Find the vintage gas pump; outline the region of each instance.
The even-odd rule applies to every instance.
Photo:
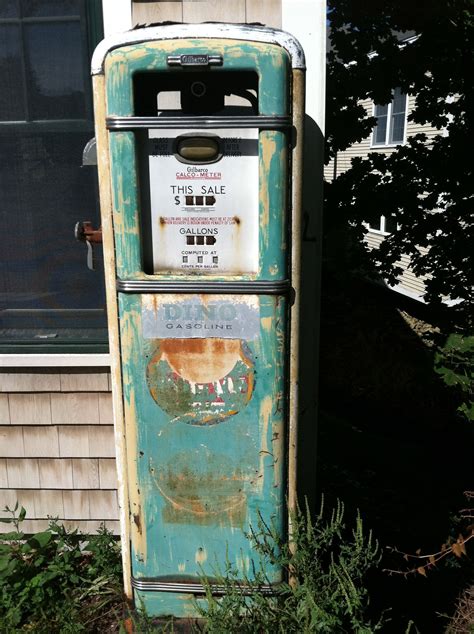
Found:
[[[297,392],[297,352],[302,120],[304,105],[304,57],[298,42],[290,34],[261,27],[219,24],[144,27],[101,42],[93,57],[96,126],[113,384],[126,590],[142,600],[150,614],[193,615],[193,599],[203,595],[202,576],[217,577],[228,561],[247,578],[252,578],[255,554],[245,534],[261,520],[276,525],[284,535],[288,530],[288,508],[295,504]],[[268,567],[266,592],[273,592],[284,575],[279,567]]]

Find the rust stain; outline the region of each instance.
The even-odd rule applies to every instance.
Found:
[[[139,533],[141,534],[141,529],[142,531],[141,524],[141,520],[140,513],[138,513],[133,515],[133,520],[136,526]]]
[[[237,216],[235,216],[233,217],[234,223],[239,225],[241,222],[240,218]]]
[[[168,362],[172,369],[183,378],[191,383],[214,383],[231,372],[237,362],[241,360],[248,367],[252,366],[251,362],[245,355],[242,349],[241,341],[236,339],[210,339],[173,339],[163,340],[160,345],[159,357]],[[249,387],[250,395],[253,390]]]
[[[271,266],[269,270],[270,270],[270,274],[273,276],[276,276],[278,273],[278,266],[275,264]]]
[[[239,466],[229,466],[228,456],[210,453],[198,456],[186,452],[172,457],[166,465],[159,469],[157,475],[152,475],[152,480],[166,501],[163,516],[165,521],[173,523],[185,523],[209,525],[242,525],[246,515],[246,502],[245,483],[248,478],[241,470]]]

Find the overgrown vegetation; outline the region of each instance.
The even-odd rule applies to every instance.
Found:
[[[450,335],[447,339],[446,343],[440,348],[435,357],[435,367],[436,371],[442,378],[445,384],[454,389],[459,393],[461,402],[457,410],[470,421],[474,421],[474,336],[464,336],[461,334],[456,333]]]
[[[259,567],[254,578],[243,580],[231,564],[217,577],[217,583],[225,587],[225,595],[218,599],[212,595],[212,584],[216,583],[214,575],[211,583],[203,575],[203,583],[207,592],[205,601],[196,602],[196,608],[203,620],[195,625],[195,630],[212,634],[227,632],[277,632],[285,633],[315,632],[368,634],[382,629],[384,617],[372,622],[368,614],[369,596],[366,583],[368,574],[378,566],[381,557],[380,550],[370,531],[363,530],[362,519],[357,515],[354,528],[345,526],[343,503],[337,503],[335,509],[326,513],[323,504],[316,520],[312,520],[310,510],[293,514],[293,535],[291,545],[270,526],[262,523],[248,537],[252,541]],[[81,535],[75,530],[70,532],[52,520],[48,530],[28,537],[20,530],[26,511],[16,506],[5,521],[11,523],[14,530],[1,536],[0,551],[0,631],[6,634],[31,631],[40,634],[44,632],[73,633],[126,632],[149,633],[174,631],[173,621],[158,623],[141,609],[131,613],[124,602],[121,590],[121,564],[118,544],[110,533],[104,529],[94,536]],[[285,575],[291,575],[291,583],[281,583],[278,594],[270,596],[259,591],[268,582],[264,568],[269,565],[282,566]],[[251,594],[242,592],[242,582],[249,586]]]
[[[292,543],[287,543],[272,527],[261,522],[257,531],[250,535],[256,553],[260,556],[261,566],[254,581],[244,580],[255,591],[247,596],[242,593],[242,581],[233,566],[229,564],[224,574],[218,575],[218,583],[225,587],[225,594],[220,600],[212,596],[212,586],[207,582],[207,606],[197,606],[201,616],[206,619],[204,631],[213,634],[225,632],[273,632],[288,633],[317,632],[335,634],[341,632],[371,633],[381,629],[384,621],[383,617],[372,623],[368,615],[369,598],[366,583],[367,574],[380,563],[380,550],[370,531],[364,532],[361,517],[357,516],[354,529],[348,530],[344,521],[344,506],[338,502],[336,508],[326,515],[323,504],[318,516],[313,522],[309,508],[292,517]],[[264,571],[266,565],[282,566],[290,579],[290,583],[283,583],[277,596],[266,596],[259,589],[269,583]]]
[[[69,531],[55,521],[51,521],[48,530],[27,537],[22,531],[22,525],[26,512],[23,507],[18,509],[18,503],[14,509],[4,509],[12,515],[0,521],[11,524],[13,530],[1,535],[0,548],[0,631],[6,634],[23,631],[30,631],[39,634],[46,632],[59,632],[67,634],[103,632],[102,627],[116,612],[120,613],[121,595],[121,563],[119,546],[111,533],[104,528],[93,536],[80,535],[77,530]]]
[[[334,406],[334,398],[327,408],[331,418],[340,418],[348,435],[359,407],[364,448],[374,442],[373,464],[378,464],[380,447],[387,447],[381,472],[393,494],[387,496],[379,477],[372,480],[367,503],[361,499],[365,487],[360,485],[370,470],[357,464],[355,503],[366,510],[374,503],[374,518],[397,527],[382,531],[382,539],[415,556],[403,602],[435,602],[432,593],[421,587],[427,567],[415,558],[417,547],[448,564],[459,557],[472,532],[468,524],[450,538],[449,526],[435,530],[433,524],[448,523],[449,514],[460,508],[458,501],[464,490],[472,490],[472,454],[462,444],[472,442],[472,434],[466,428],[474,419],[473,273],[474,199],[470,142],[472,135],[474,93],[470,76],[474,36],[474,4],[472,0],[435,0],[429,3],[400,0],[370,0],[360,3],[349,0],[329,0],[330,42],[327,70],[326,162],[370,134],[376,121],[360,103],[367,98],[377,104],[389,104],[396,88],[411,96],[409,121],[420,126],[427,124],[438,132],[432,135],[417,134],[385,154],[371,149],[368,156],[354,159],[350,168],[325,186],[325,266],[348,301],[355,277],[370,277],[396,285],[399,281],[401,256],[409,256],[413,273],[426,278],[427,323],[441,326],[432,333],[430,349],[409,342],[409,333],[395,327],[391,334],[376,305],[376,324],[365,311],[358,329],[354,323],[354,303],[349,304],[350,321],[336,313],[335,319],[349,330],[350,343],[343,349],[348,333],[335,330],[327,360],[331,367],[340,362],[333,375],[322,362],[321,399],[344,393],[349,415]],[[371,252],[363,241],[368,222],[376,226],[382,214],[396,228]],[[451,599],[452,592],[464,578],[453,574],[438,596],[437,603]],[[338,480],[349,476],[348,462],[341,459],[331,466]],[[377,356],[370,359],[364,337],[377,348]],[[441,305],[445,299],[460,300],[447,311]],[[472,573],[466,572],[464,586],[472,589]],[[459,473],[471,471],[471,482],[462,482]],[[325,301],[339,302],[332,287]],[[410,542],[417,531],[425,534],[414,546]],[[392,486],[388,464],[392,469],[397,486]],[[442,324],[435,324],[440,311],[444,311]],[[350,378],[351,357],[357,360]],[[431,574],[425,584],[433,584]]]

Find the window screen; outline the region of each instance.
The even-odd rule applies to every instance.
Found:
[[[100,8],[100,4],[76,0],[10,0],[0,3],[0,79],[2,87],[0,94],[0,189],[2,196],[0,207],[3,243],[0,252],[0,348],[4,351],[106,350],[107,344],[104,283],[100,248],[96,253],[96,271],[89,271],[86,262],[86,247],[74,239],[74,227],[77,220],[91,220],[96,226],[100,225],[96,168],[92,166],[81,167],[83,147],[94,134],[89,71],[90,50],[96,45],[87,29],[92,17],[85,12]]]

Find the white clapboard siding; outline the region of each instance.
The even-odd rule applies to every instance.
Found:
[[[410,266],[410,257],[407,255],[403,255],[398,264],[403,268],[403,272],[399,277],[399,284],[402,291],[404,290],[413,295],[421,299],[425,292],[425,286],[424,281],[427,277],[419,277],[414,274]],[[368,231],[365,237],[365,241],[370,249],[377,248],[385,238],[384,234]],[[421,250],[426,252],[426,248]]]
[[[23,369],[0,372],[0,515],[5,516],[4,506],[13,507],[17,501],[27,509],[27,518],[23,527],[27,533],[47,528],[48,517],[56,517],[67,526],[94,533],[103,521],[115,533],[119,532],[117,499],[116,495],[117,481],[110,379],[106,369]]]
[[[335,177],[348,170],[351,166],[351,162],[354,157],[367,157],[373,152],[392,153],[397,148],[379,146],[371,147],[371,135],[360,142],[354,144],[346,150],[340,153],[325,166],[324,177],[329,183]],[[421,299],[425,292],[424,278],[416,276],[411,269],[409,256],[403,256],[400,261],[400,266],[404,269],[399,278],[399,290],[415,296]],[[407,120],[406,138],[422,132],[428,137],[426,143],[430,143],[435,136],[443,132],[429,125],[420,125]],[[382,234],[369,231],[364,238],[369,248],[377,248],[384,239]],[[360,102],[365,108],[371,117],[373,113],[373,105],[371,100],[364,100]],[[409,94],[407,106],[407,116],[412,111],[415,103],[415,96]],[[384,215],[384,210],[380,209],[380,215]]]
[[[351,160],[355,157],[365,157],[374,152],[391,154],[397,147],[371,146],[371,135],[359,142],[354,144],[344,151],[338,153],[336,158],[331,160],[325,167],[324,176],[327,181],[331,181],[334,177],[348,170],[351,166]],[[407,120],[406,134],[407,138],[419,133],[424,133],[427,137],[427,142],[429,142],[437,135],[443,132],[429,125],[416,124]],[[371,100],[367,99],[360,102],[365,108],[369,116],[373,116],[373,106]],[[415,101],[415,97],[411,95],[408,96],[407,112],[408,116],[413,109]]]

